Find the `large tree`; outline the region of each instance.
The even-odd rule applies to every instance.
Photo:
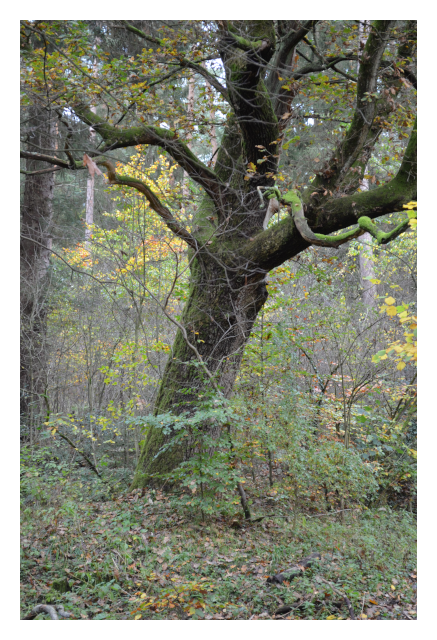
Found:
[[[404,128],[409,128],[409,140],[395,177],[363,191],[364,174],[381,137],[390,130],[390,118],[404,93],[414,94],[415,24],[390,21],[372,21],[356,74],[360,38],[353,39],[355,25],[351,22],[289,21],[227,21],[166,24],[162,33],[126,22],[108,23],[105,33],[124,31],[144,42],[143,52],[105,64],[103,48],[93,52],[102,59],[100,75],[94,79],[87,64],[86,25],[61,23],[66,34],[61,42],[51,26],[22,24],[23,38],[39,29],[57,54],[45,62],[53,96],[47,107],[71,113],[96,132],[99,144],[86,152],[98,165],[106,167],[109,182],[139,190],[175,235],[188,245],[191,274],[189,295],[155,405],[155,414],[192,410],[207,388],[230,396],[251,329],[267,298],[266,276],[270,271],[314,244],[335,247],[367,231],[381,242],[388,242],[408,228],[407,219],[389,233],[381,233],[371,220],[402,210],[403,205],[416,198],[416,126],[411,127],[411,109],[404,109]],[[191,228],[187,228],[145,183],[116,172],[112,157],[117,149],[153,145],[163,148],[204,191]],[[312,170],[301,172],[300,190],[279,188],[285,177],[279,163],[286,155],[292,133],[303,116],[335,120],[334,104],[340,104],[347,127],[326,136]],[[206,132],[221,122],[210,122],[211,104],[202,109],[202,101],[185,116],[169,97],[161,99],[165,82],[171,90],[180,76],[193,77],[202,78],[226,118],[216,158],[205,162],[193,152],[193,132]],[[151,475],[173,470],[189,453],[189,447],[167,447],[158,455],[167,437],[158,429],[150,429],[143,446],[133,487],[146,486]],[[42,151],[22,151],[23,158],[45,160],[60,168],[75,170],[82,167],[82,159],[55,157]],[[272,212],[282,208],[290,213],[280,221],[266,226]],[[309,94],[324,108],[324,115],[310,110]],[[60,70],[65,67],[70,71],[60,80]],[[35,69],[37,57],[27,62]]]

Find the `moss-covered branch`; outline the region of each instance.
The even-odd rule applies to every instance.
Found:
[[[357,159],[364,145],[376,114],[377,102],[375,93],[377,88],[378,73],[382,57],[387,44],[394,21],[376,21],[372,23],[372,27],[361,57],[357,84],[356,105],[352,121],[346,133],[340,149],[336,151],[327,166],[324,175],[330,174],[328,180],[320,174],[313,183],[313,187],[327,186],[331,189],[342,182],[344,178]]]
[[[378,245],[386,244],[396,238],[410,228],[409,221],[412,218],[416,218],[418,214],[412,214],[411,217],[406,219],[389,232],[384,232],[378,229],[378,228],[367,216],[360,217],[358,221],[360,228],[369,233],[377,240]]]
[[[299,232],[306,242],[314,245],[328,247],[337,248],[346,242],[365,233],[359,227],[345,232],[334,237],[327,235],[312,232],[305,217],[301,199],[296,191],[289,191],[282,199],[283,203],[290,207],[292,217]]]
[[[275,34],[272,21],[254,20],[247,24],[249,33],[247,37],[242,36],[233,21],[219,21],[219,25],[222,29],[223,34],[222,36],[228,44],[246,52],[262,54],[268,49],[275,45]]]
[[[176,162],[189,174],[191,178],[204,188],[215,202],[218,197],[221,185],[219,180],[215,173],[198,159],[196,155],[190,150],[187,144],[180,140],[175,132],[157,126],[149,125],[124,128],[119,128],[108,123],[102,118],[96,114],[86,105],[77,105],[73,108],[79,118],[100,134],[106,145],[94,155],[107,153],[107,151],[144,144],[148,144],[161,147],[171,155]]]
[[[283,81],[278,80],[278,75],[282,75],[285,79],[288,75],[287,72],[288,68],[292,61],[294,49],[317,23],[317,20],[310,20],[303,23],[300,27],[293,21],[289,21],[289,27],[287,31],[282,37],[274,57],[272,66],[278,70],[278,74],[273,73],[269,78],[268,87],[270,92],[276,93],[275,89],[279,89],[279,83]]]
[[[279,137],[279,123],[273,109],[272,100],[266,89],[263,79],[267,63],[275,49],[275,33],[273,21],[248,21],[243,24],[226,24],[220,43],[220,52],[225,69],[230,101],[235,113],[235,121],[238,125],[242,135],[242,144],[244,156],[247,163],[252,163],[257,169],[254,179],[257,183],[264,174],[273,175],[277,169],[277,147],[272,144]],[[263,42],[261,47],[245,50],[238,46],[235,37],[240,37],[242,30],[252,44]],[[260,184],[264,186],[268,184],[265,180]]]
[[[395,178],[386,184],[371,190],[344,197],[331,197],[315,205],[308,204],[304,215],[292,216],[282,221],[273,227],[260,233],[242,249],[242,253],[262,269],[269,271],[297,254],[311,244],[315,244],[313,237],[322,242],[328,240],[326,235],[357,224],[362,217],[371,220],[386,214],[401,211],[404,205],[417,199],[417,121],[411,133],[409,142],[400,168]],[[332,241],[352,239],[354,232],[358,235],[365,230],[370,230],[365,219],[359,227],[345,234],[350,234],[346,239],[336,236]],[[390,233],[388,242],[406,230],[406,220]],[[301,226],[304,232],[303,236],[299,231],[298,225],[303,216],[308,228],[308,219],[312,229],[310,236],[305,228]],[[296,193],[290,191],[282,200],[285,205],[292,206]],[[295,210],[301,211],[301,202],[298,195]]]

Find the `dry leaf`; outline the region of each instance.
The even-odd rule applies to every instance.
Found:
[[[102,173],[94,161],[86,154],[84,154],[83,159],[83,164],[88,168],[89,174],[90,174],[92,178],[96,172],[97,175],[103,175]]]

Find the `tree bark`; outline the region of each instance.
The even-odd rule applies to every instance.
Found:
[[[47,294],[49,280],[48,271],[51,246],[52,204],[54,181],[54,172],[35,175],[26,175],[21,210],[21,236],[20,247],[21,281],[20,299],[21,315],[20,374],[20,407],[22,418],[32,430],[29,420],[34,408],[38,409],[40,396],[45,393],[45,376],[47,364],[46,352]],[[33,151],[38,148],[55,150],[55,122],[49,111],[32,105],[27,112],[27,130],[28,150]],[[26,159],[26,171],[33,172],[52,166],[44,162]]]
[[[255,320],[268,296],[263,273],[258,271],[248,275],[224,269],[218,265],[214,257],[206,254],[196,259],[192,272],[190,295],[185,307],[181,323],[186,332],[187,339],[179,329],[166,367],[155,406],[155,416],[170,411],[176,415],[185,412],[193,412],[203,396],[212,386],[194,350],[190,345],[194,346],[218,387],[226,398],[231,394],[246,343],[249,337]],[[170,448],[156,458],[158,452],[169,439],[159,429],[151,428],[148,433],[139,460],[132,488],[141,487],[150,482],[151,475],[166,473],[191,456],[192,444],[188,438],[185,446]]]

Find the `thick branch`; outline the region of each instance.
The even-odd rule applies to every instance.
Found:
[[[275,34],[272,20],[250,22],[250,35],[253,39],[247,47],[236,46],[236,29],[232,24],[227,24],[220,42],[220,51],[226,73],[226,79],[229,90],[229,97],[235,113],[236,119],[243,137],[243,146],[245,153],[245,161],[256,164],[259,175],[270,174],[276,171],[276,147],[270,144],[277,139],[279,134],[278,120],[273,110],[271,98],[266,89],[263,79],[266,67],[266,63],[274,50],[275,42]],[[263,147],[270,152],[264,157],[265,151],[260,151]]]
[[[329,185],[330,189],[341,182],[358,157],[366,141],[376,113],[377,105],[376,97],[374,96],[377,86],[378,72],[383,54],[388,41],[390,30],[394,21],[375,21],[361,57],[357,85],[356,106],[352,122],[346,133],[345,137],[340,149],[334,155],[327,167],[325,174],[329,173]],[[327,184],[327,180],[319,175],[312,185],[316,187]]]
[[[354,225],[363,217],[373,219],[386,214],[401,211],[404,205],[417,199],[417,129],[415,124],[400,168],[395,178],[388,183],[372,190],[357,193],[351,196],[331,198],[316,206],[308,205],[305,214],[311,225],[314,236],[329,234]],[[254,239],[244,246],[242,253],[262,270],[269,271],[296,255],[309,246],[314,241],[308,236],[311,243],[300,234],[294,217],[290,217],[256,235]],[[389,239],[394,239],[394,235]]]
[[[182,239],[191,247],[196,250],[197,248],[197,243],[195,239],[173,216],[167,207],[164,206],[157,197],[145,183],[135,178],[126,177],[117,175],[113,165],[108,160],[101,160],[97,163],[106,167],[108,172],[108,179],[111,184],[133,187],[139,191],[145,196],[153,210],[163,219],[167,226],[174,234]]]
[[[84,105],[76,105],[74,109],[79,118],[99,133],[105,142],[105,147],[98,152],[90,153],[89,155],[104,154],[106,151],[144,144],[159,146],[168,152],[179,165],[189,174],[192,179],[202,186],[215,202],[218,197],[221,185],[215,173],[200,161],[184,142],[179,139],[176,133],[166,129],[150,125],[120,129],[108,123]]]
[[[284,82],[279,80],[279,76],[287,78],[294,55],[294,50],[298,43],[305,37],[308,32],[318,21],[314,21],[307,21],[299,28],[290,28],[289,32],[283,37],[272,62],[272,70],[267,81],[267,87],[271,95],[276,95],[279,91],[280,85]]]
[[[360,228],[353,229],[333,237],[321,234],[315,233],[311,230],[305,217],[302,203],[297,193],[293,191],[289,191],[283,198],[283,203],[287,205],[291,208],[291,214],[294,220],[297,229],[305,241],[311,244],[319,246],[337,248],[346,242],[363,234],[365,232]]]

